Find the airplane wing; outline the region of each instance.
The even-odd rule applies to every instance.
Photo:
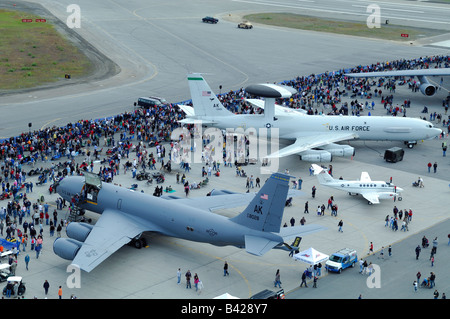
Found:
[[[436,68],[434,69],[427,69],[407,70],[389,71],[373,72],[351,73],[344,75],[351,77],[383,77],[402,76],[406,76],[410,77],[417,76],[450,76],[450,68]]]
[[[102,262],[108,257],[132,239],[140,234],[144,231],[148,231],[150,229],[143,229],[138,222],[134,220],[127,215],[118,211],[108,209],[110,210],[105,210],[91,231],[83,244],[71,264],[77,265],[88,273]]]
[[[308,224],[310,225],[299,225],[291,227],[286,227],[280,228],[280,230],[279,234],[284,240],[286,242],[298,236],[304,236],[317,232],[325,230],[326,228],[320,225],[312,224]]]
[[[264,238],[249,235],[245,235],[245,248],[248,253],[259,256],[262,256],[276,246],[284,242],[275,241]],[[280,228],[280,232],[278,233],[282,238],[285,243],[298,236],[304,236],[327,229],[323,226],[311,224],[309,225],[300,225],[292,227],[286,227]]]
[[[187,105],[177,104],[178,107],[185,113],[186,117],[187,118],[178,121],[179,123],[186,124],[201,124],[199,125],[206,124],[213,124],[216,122],[205,120],[199,119],[195,117],[195,112],[193,107]]]
[[[307,115],[306,111],[305,111],[301,109],[294,109],[286,107],[280,106],[282,105],[275,104],[275,115],[290,115],[294,114],[295,115]],[[265,105],[265,101],[260,99],[246,99],[245,101],[249,102],[251,104],[256,107],[263,109]]]
[[[187,118],[177,121],[182,124],[197,124],[199,125],[214,124],[217,122],[215,121],[214,121],[198,119],[194,117],[187,117]]]
[[[361,175],[360,181],[365,182],[371,182],[371,179],[368,173],[366,172],[362,172]]]
[[[205,210],[213,212],[217,210],[234,208],[248,205],[257,193],[253,192],[250,192],[248,193],[238,193],[210,196],[187,198],[171,197],[173,198],[166,197],[163,194],[162,198],[168,199],[172,199],[177,200],[177,202],[196,207]],[[300,191],[292,189],[288,190],[288,197],[294,197],[299,196],[304,193]]]
[[[183,198],[177,199],[176,198],[177,202],[196,207],[200,209],[206,210],[213,211],[220,209],[234,208],[237,207],[248,205],[255,195],[255,193],[237,193],[235,194],[229,194],[212,196],[208,196],[189,198]]]
[[[265,238],[258,237],[249,235],[245,235],[245,248],[248,253],[258,256],[262,256],[263,255],[274,247],[279,244],[279,242],[270,240]]]
[[[344,133],[335,132],[331,133],[317,133],[313,135],[309,136],[299,136],[294,143],[288,146],[283,148],[278,151],[268,155],[267,158],[271,158],[282,157],[300,153],[304,151],[322,146],[332,143],[341,141],[346,140],[354,139],[358,137],[358,135],[354,133]]]
[[[374,204],[379,204],[379,197],[377,193],[372,193],[374,192],[369,193],[365,192],[361,192],[363,193],[360,193],[363,197],[371,203]]]
[[[178,107],[184,112],[186,116],[191,117],[191,116],[195,116],[195,112],[193,107],[187,105],[177,104]]]

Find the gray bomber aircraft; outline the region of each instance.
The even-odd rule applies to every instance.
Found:
[[[87,173],[83,176],[65,177],[56,184],[56,192],[69,202],[74,198],[78,207],[101,214],[95,225],[73,222],[66,227],[67,238],[57,238],[52,246],[55,254],[72,262],[88,273],[108,257],[124,245],[131,242],[140,248],[142,233],[147,231],[178,238],[221,246],[229,245],[245,249],[250,254],[261,256],[273,248],[283,249],[289,251],[298,249],[285,242],[296,237],[305,235],[325,229],[317,225],[308,225],[289,227],[281,227],[283,213],[289,189],[289,175],[278,173],[272,174],[257,194],[244,194],[225,191],[213,191],[211,195],[197,198],[157,197],[117,186],[109,183],[102,183],[98,175]],[[237,217],[229,218],[213,213],[213,209],[243,206],[249,204]]]
[[[354,148],[349,145],[343,145],[335,143],[354,139],[380,141],[403,141],[410,149],[420,140],[431,139],[442,133],[441,129],[434,127],[431,123],[421,119],[415,118],[387,116],[344,116],[306,115],[300,111],[284,108],[275,104],[275,98],[290,98],[295,91],[292,87],[269,84],[257,84],[248,86],[245,91],[257,96],[264,96],[264,114],[235,114],[229,111],[219,100],[200,73],[188,74],[188,79],[193,107],[178,105],[186,114],[186,118],[178,122],[185,124],[200,124],[226,130],[230,128],[254,128],[258,130],[264,128],[279,130],[279,138],[293,143],[266,156],[268,158],[282,157],[292,155],[299,155],[301,161],[320,162],[330,162],[333,156],[344,156],[349,157],[355,154]],[[254,99],[248,101],[257,106],[262,106],[262,102]]]

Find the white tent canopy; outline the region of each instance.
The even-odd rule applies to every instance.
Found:
[[[306,263],[313,265],[326,261],[329,257],[329,256],[318,251],[313,248],[308,248],[310,249],[305,250],[294,255],[293,256],[294,260],[299,260]]]

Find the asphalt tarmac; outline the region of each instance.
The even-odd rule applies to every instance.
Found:
[[[288,169],[291,174],[303,179],[302,196],[294,198],[292,207],[286,207],[283,222],[287,222],[294,216],[297,225],[302,216],[305,201],[309,201],[311,213],[306,216],[307,223],[316,223],[328,227],[325,231],[303,238],[301,248],[312,247],[328,255],[344,247],[354,248],[363,257],[381,265],[381,288],[366,288],[365,278],[352,268],[339,275],[324,275],[319,281],[318,288],[298,289],[301,274],[308,265],[294,260],[284,252],[274,250],[259,258],[233,247],[221,247],[147,234],[149,246],[140,250],[125,245],[93,271],[74,277],[66,262],[52,252],[53,238],[48,237],[48,229],[44,228],[44,249],[38,260],[29,252],[31,259],[28,272],[23,261],[25,253],[20,253],[17,274],[23,276],[27,286],[26,298],[57,298],[57,287],[63,285],[63,299],[74,295],[82,299],[210,299],[225,293],[241,298],[247,298],[264,289],[272,289],[276,270],[280,268],[282,285],[288,298],[357,298],[361,293],[364,298],[432,298],[431,290],[413,292],[412,283],[418,270],[424,276],[434,270],[437,276],[437,288],[441,294],[448,292],[449,278],[445,271],[449,211],[447,206],[450,177],[450,166],[447,158],[442,156],[440,139],[420,142],[412,149],[405,149],[404,161],[393,164],[385,162],[382,157],[384,150],[394,146],[405,147],[401,142],[348,142],[357,149],[354,158],[333,158],[333,174],[349,179],[357,179],[362,171],[367,171],[374,180],[388,180],[391,176],[394,183],[405,190],[402,202],[383,201],[378,205],[368,205],[364,199],[333,191],[319,185],[316,178],[309,175],[309,163],[298,161],[296,155],[281,159],[279,171]],[[205,77],[216,87],[222,82],[226,90],[239,88],[244,83],[289,80],[297,76],[354,66],[355,64],[448,53],[448,49],[428,46],[407,46],[401,44],[272,28],[263,26],[249,30],[254,41],[249,47],[249,38],[233,36],[234,24],[226,22],[211,26],[198,21],[203,15],[226,12],[225,7],[210,5],[188,7],[185,13],[184,28],[180,29],[167,14],[167,3],[149,6],[134,0],[126,10],[119,3],[114,10],[100,2],[91,5],[86,11],[86,28],[78,31],[91,41],[105,35],[104,42],[98,42],[99,50],[108,55],[123,70],[117,76],[91,84],[89,88],[83,85],[2,97],[1,108],[10,118],[2,123],[2,135],[21,131],[20,125],[26,126],[29,118],[16,118],[16,107],[40,126],[64,124],[74,119],[95,118],[130,110],[137,96],[153,91],[174,103],[189,98],[185,73],[202,65],[210,74]],[[400,86],[395,94],[395,103],[411,97],[412,105],[407,111],[408,116],[424,116],[420,112],[425,104],[431,111],[442,112],[441,101],[447,94],[448,84],[444,81],[444,89],[431,99]],[[203,196],[213,188],[245,192],[245,179],[236,176],[234,168],[223,168],[220,178],[212,177],[208,187],[190,192],[192,197]],[[394,232],[383,227],[385,215],[391,214],[394,204],[401,209],[413,209],[413,218],[409,232]],[[437,235],[440,241],[433,269],[428,263],[428,250],[424,249],[418,263],[414,258],[414,248],[424,234],[430,239]],[[176,283],[177,268],[198,274],[205,286],[200,294]],[[339,207],[338,217],[331,217],[329,211],[322,217],[314,215],[314,207],[325,203],[332,194]],[[367,255],[370,241],[376,253],[383,247],[393,244],[393,257],[382,260]],[[54,210],[56,196],[48,194],[48,185],[36,186],[30,197],[32,201],[43,195]],[[139,41],[147,37],[143,24],[151,24],[155,36],[172,38],[169,43],[157,38],[150,44]],[[182,187],[175,182],[176,169],[167,179],[164,185],[172,185],[176,195],[183,194]],[[114,182],[129,188],[134,182],[129,173],[115,178]],[[202,163],[195,164],[187,179],[200,181]],[[248,173],[265,180],[258,165],[251,165],[244,168]],[[52,13],[62,16],[65,8],[64,2],[51,6]],[[439,163],[437,173],[427,173],[426,164],[430,161]],[[423,176],[425,188],[412,188],[411,183],[419,176]],[[111,37],[120,40],[114,50],[104,52]],[[138,190],[151,194],[154,188],[139,182]],[[377,103],[371,115],[385,115],[384,109]],[[140,70],[137,66],[146,59],[158,66],[155,70],[148,64]],[[230,266],[230,277],[223,277],[223,265],[226,260]],[[50,282],[50,294],[45,296],[42,286],[45,279]],[[338,219],[344,219],[344,233],[337,233]],[[216,212],[228,216],[235,216],[239,209]],[[318,189],[316,198],[312,200],[310,192],[314,184]],[[281,42],[268,46],[264,41],[268,38]],[[67,209],[58,212],[59,218],[67,218]],[[289,50],[280,50],[281,43],[289,43]],[[140,55],[133,70],[132,63],[138,51]],[[233,13],[243,9],[233,2]],[[246,49],[251,59],[241,59]],[[29,113],[29,109],[39,109],[39,115]],[[134,70],[139,71],[134,79],[128,76]],[[99,216],[87,213],[94,223]],[[241,41],[239,55],[233,48]],[[184,42],[189,33],[198,36]],[[293,35],[301,37],[302,41],[294,41]],[[119,55],[129,49],[130,56]],[[46,167],[51,163],[37,163]],[[189,61],[189,67],[180,61]],[[277,57],[277,63],[269,63]]]

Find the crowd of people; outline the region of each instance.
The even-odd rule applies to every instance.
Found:
[[[344,74],[351,73],[420,69],[437,68],[448,68],[450,64],[450,56],[431,56],[414,59],[404,59],[387,62],[380,62],[375,64],[363,66],[357,66],[348,71],[343,69],[333,72],[327,72],[320,74],[312,74],[308,76],[300,76],[282,83],[296,89],[299,93],[293,94],[289,101],[281,100],[277,101],[284,106],[303,109],[309,114],[328,114],[332,115],[343,114],[361,115],[363,110],[373,110],[376,103],[383,106],[387,114],[395,116],[399,114],[405,115],[406,109],[410,107],[411,101],[408,99],[394,103],[394,94],[397,86],[407,86],[413,92],[418,92],[420,84],[415,78],[403,77],[399,80],[383,78],[377,80],[366,78],[351,78]],[[262,111],[247,103],[244,99],[253,97],[242,89],[224,94],[220,97],[221,102],[231,111],[235,113],[258,113]],[[446,114],[450,103],[449,99],[443,99],[442,104]],[[343,101],[342,97],[350,97],[351,101]],[[442,125],[448,128],[448,120]],[[379,101],[375,102],[376,97]]]

